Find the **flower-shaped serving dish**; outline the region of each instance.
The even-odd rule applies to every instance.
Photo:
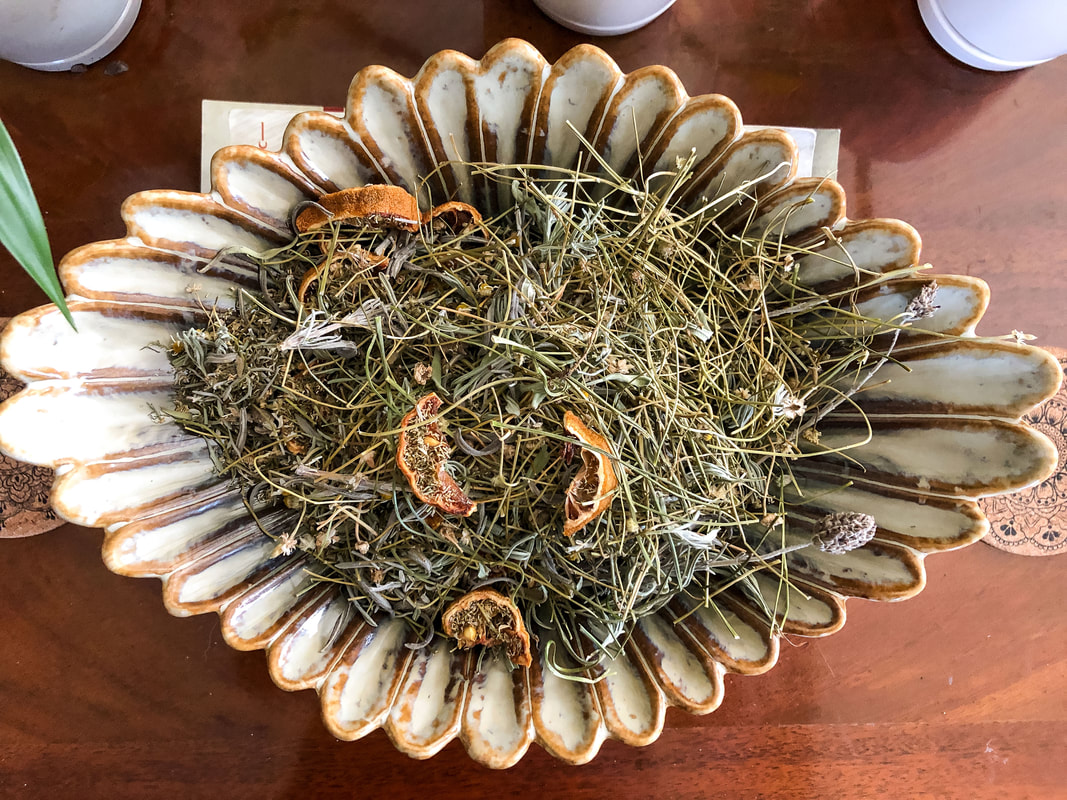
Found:
[[[233,287],[255,285],[249,268],[213,256],[226,247],[271,248],[289,241],[289,212],[296,204],[342,188],[382,182],[406,186],[425,205],[452,197],[493,213],[509,202],[508,187],[483,182],[464,162],[574,166],[582,134],[617,173],[632,173],[640,160],[648,174],[694,156],[693,198],[747,208],[753,230],[807,245],[809,253],[797,262],[798,281],[821,290],[859,278],[858,312],[873,319],[896,319],[931,280],[918,266],[920,239],[910,225],[890,219],[847,220],[843,189],[832,180],[796,178],[796,144],[782,131],[744,132],[734,103],[720,95],[689,96],[671,70],[655,65],[625,75],[601,49],[580,45],[551,65],[528,43],[508,39],[477,61],[450,50],[436,54],[411,81],[380,65],[362,69],[351,84],[345,117],[305,112],[290,121],[280,154],[239,145],[218,151],[212,162],[213,192],[146,191],[128,198],[122,210],[127,236],[73,250],[59,267],[78,334],[51,305],[15,317],[0,342],[4,367],[29,385],[0,409],[0,445],[12,457],[56,468],[53,507],[71,523],[105,528],[103,559],[115,573],[161,578],[165,606],[175,616],[218,612],[226,640],[237,649],[265,649],[272,678],[283,690],[316,689],[328,728],[341,739],[357,739],[382,726],[402,752],[425,759],[459,736],[473,759],[495,768],[515,764],[534,740],[559,759],[578,764],[594,757],[606,736],[641,746],[659,737],[667,705],[703,715],[722,702],[724,673],[761,674],[777,662],[779,633],[818,638],[843,627],[846,597],[891,601],[910,597],[924,588],[926,555],[971,544],[988,529],[974,498],[1023,488],[1045,478],[1057,464],[1054,446],[1019,418],[1057,390],[1062,372],[1048,353],[1011,340],[976,338],[973,332],[988,303],[988,287],[975,277],[938,275],[937,310],[903,331],[893,357],[855,399],[862,413],[846,404],[822,425],[821,454],[795,470],[810,512],[862,511],[878,520],[876,539],[844,555],[808,548],[786,556],[793,585],[782,594],[775,579],[754,578],[763,600],[729,589],[704,608],[681,600],[637,622],[623,654],[600,665],[594,682],[567,681],[546,667],[540,650],[529,668],[515,668],[496,652],[457,651],[441,636],[415,650],[405,623],[383,617],[374,627],[348,612],[339,588],[312,582],[307,554],[283,555],[249,515],[238,491],[216,475],[205,443],[148,411],[171,401],[173,372],[165,352],[149,346],[204,320],[207,306],[233,307]],[[870,441],[842,456],[829,451],[862,438],[870,424]]]

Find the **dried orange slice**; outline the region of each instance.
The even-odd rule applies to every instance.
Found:
[[[360,220],[381,221],[403,230],[414,232],[423,224],[440,217],[456,228],[481,221],[481,215],[473,206],[457,201],[450,201],[439,205],[425,214],[419,212],[417,199],[401,187],[386,185],[369,185],[341,190],[318,198],[315,205],[309,205],[296,216],[295,225],[298,232],[303,233],[322,226],[333,221],[339,222]]]
[[[564,426],[567,431],[578,438],[582,444],[581,455],[583,463],[582,467],[571,483],[567,491],[564,507],[565,516],[564,535],[570,537],[594,520],[609,507],[618,484],[610,457],[588,448],[592,447],[609,454],[613,452],[607,439],[587,426],[572,412],[568,411],[564,413]]]
[[[318,198],[317,205],[306,206],[296,217],[295,224],[298,232],[306,232],[322,226],[332,221],[341,221],[365,219],[379,219],[402,229],[413,231],[418,229],[422,221],[416,198],[400,187],[385,185],[371,185],[341,190]]]
[[[510,599],[492,589],[480,589],[468,593],[452,603],[442,614],[442,623],[445,634],[455,638],[460,649],[467,649],[478,645],[493,646],[503,644],[510,660],[517,666],[531,666],[531,654],[530,639],[519,610]]]
[[[479,223],[482,218],[480,213],[471,205],[458,201],[448,201],[435,207],[422,219],[425,223],[442,217],[455,231],[472,223]]]
[[[470,516],[478,505],[470,501],[445,466],[452,452],[437,422],[429,420],[437,415],[443,403],[434,392],[418,400],[412,411],[408,412],[402,419],[396,458],[397,464],[409,483],[416,496],[422,501],[448,514]]]

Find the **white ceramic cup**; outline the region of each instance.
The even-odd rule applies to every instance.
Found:
[[[1033,66],[1067,53],[1067,0],[918,0],[919,9],[930,33],[945,50],[964,63],[986,70],[1007,71]]]
[[[66,71],[79,64],[91,64],[103,58],[117,47],[131,30],[141,5],[141,0],[0,0],[0,58],[31,68],[46,71]]]
[[[593,36],[612,36],[631,32],[653,21],[671,6],[676,0],[533,0],[545,14],[558,23],[570,29]]]

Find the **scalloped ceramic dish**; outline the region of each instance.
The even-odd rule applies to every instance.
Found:
[[[798,472],[812,512],[865,511],[879,521],[875,540],[840,556],[810,548],[787,557],[798,588],[776,602],[777,582],[758,580],[768,607],[782,609],[773,620],[744,594],[727,591],[708,609],[680,601],[636,624],[625,653],[598,669],[603,679],[593,684],[562,681],[535,656],[532,668],[513,670],[497,655],[454,651],[442,638],[413,651],[405,623],[384,618],[375,628],[348,616],[339,590],[310,581],[306,555],[274,555],[274,542],[251,520],[238,494],[214,474],[205,443],[146,411],[172,397],[172,370],[164,353],[144,347],[202,320],[204,305],[233,306],[233,286],[253,283],[248,269],[225,262],[203,269],[219,249],[235,244],[263,248],[287,242],[289,210],[298,202],[349,186],[386,182],[408,187],[425,204],[451,196],[492,212],[508,199],[455,163],[462,161],[572,165],[580,146],[569,122],[622,174],[634,169],[638,155],[656,170],[696,151],[693,198],[753,204],[756,229],[811,245],[812,253],[798,261],[799,281],[821,288],[862,273],[861,312],[885,320],[900,314],[930,278],[882,278],[884,273],[918,264],[920,237],[898,220],[847,220],[844,193],[832,180],[795,179],[796,145],[780,130],[744,133],[735,104],[717,94],[689,97],[672,71],[655,65],[624,75],[603,51],[583,44],[550,65],[526,42],[508,39],[478,61],[451,51],[436,54],[411,81],[380,65],[360,70],[351,84],[345,118],[306,112],[291,120],[280,154],[243,146],[223,148],[212,160],[212,194],[149,190],[130,197],[122,208],[127,237],[80,247],[59,268],[80,333],[73,334],[53,305],[14,318],[0,342],[4,367],[30,385],[0,409],[0,445],[15,458],[56,468],[53,507],[72,523],[105,528],[103,559],[115,573],[161,578],[165,605],[175,616],[219,612],[225,639],[237,649],[265,649],[273,680],[284,690],[316,689],[328,728],[340,739],[355,739],[383,726],[401,751],[428,758],[458,735],[473,759],[495,768],[516,764],[533,741],[568,763],[588,762],[607,736],[638,746],[655,741],[669,705],[702,715],[720,705],[725,671],[756,675],[773,667],[779,653],[772,623],[788,634],[823,637],[843,627],[846,597],[898,601],[924,588],[926,555],[971,544],[988,528],[974,497],[1027,487],[1051,474],[1057,455],[1048,440],[1018,420],[1057,390],[1062,375],[1055,360],[1041,349],[972,334],[988,303],[988,289],[977,278],[938,275],[937,311],[902,334],[897,365],[885,365],[860,400],[874,435],[846,461],[830,454],[806,460]],[[822,446],[854,441],[863,418],[842,411],[824,425]],[[798,512],[789,523],[802,529],[806,519]],[[850,488],[825,494],[846,479]]]

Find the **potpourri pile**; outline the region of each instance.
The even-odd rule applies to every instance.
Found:
[[[209,309],[206,324],[178,335],[171,346],[178,400],[169,415],[210,442],[217,469],[238,484],[281,558],[301,550],[315,557],[317,578],[343,585],[354,613],[372,622],[384,613],[409,620],[415,647],[442,630],[442,614],[458,622],[443,627],[462,647],[503,644],[515,664],[529,663],[529,637],[553,640],[553,668],[570,671],[620,647],[632,620],[660,609],[681,591],[706,604],[727,587],[744,589],[758,570],[788,581],[783,553],[798,547],[842,548],[830,519],[816,536],[788,545],[784,494],[794,461],[818,450],[820,420],[864,384],[916,310],[888,325],[855,314],[853,285],[824,296],[798,282],[796,265],[809,243],[745,234],[755,204],[741,192],[732,203],[686,207],[674,201],[687,185],[687,164],[677,170],[640,184],[588,173],[481,166],[480,179],[509,186],[515,205],[492,217],[455,201],[419,213],[412,197],[396,187],[367,187],[330,195],[294,210],[294,241],[269,253],[227,252],[220,257],[255,267],[258,285],[239,292],[234,310]],[[870,540],[875,524],[867,515],[848,515],[849,548]]]

